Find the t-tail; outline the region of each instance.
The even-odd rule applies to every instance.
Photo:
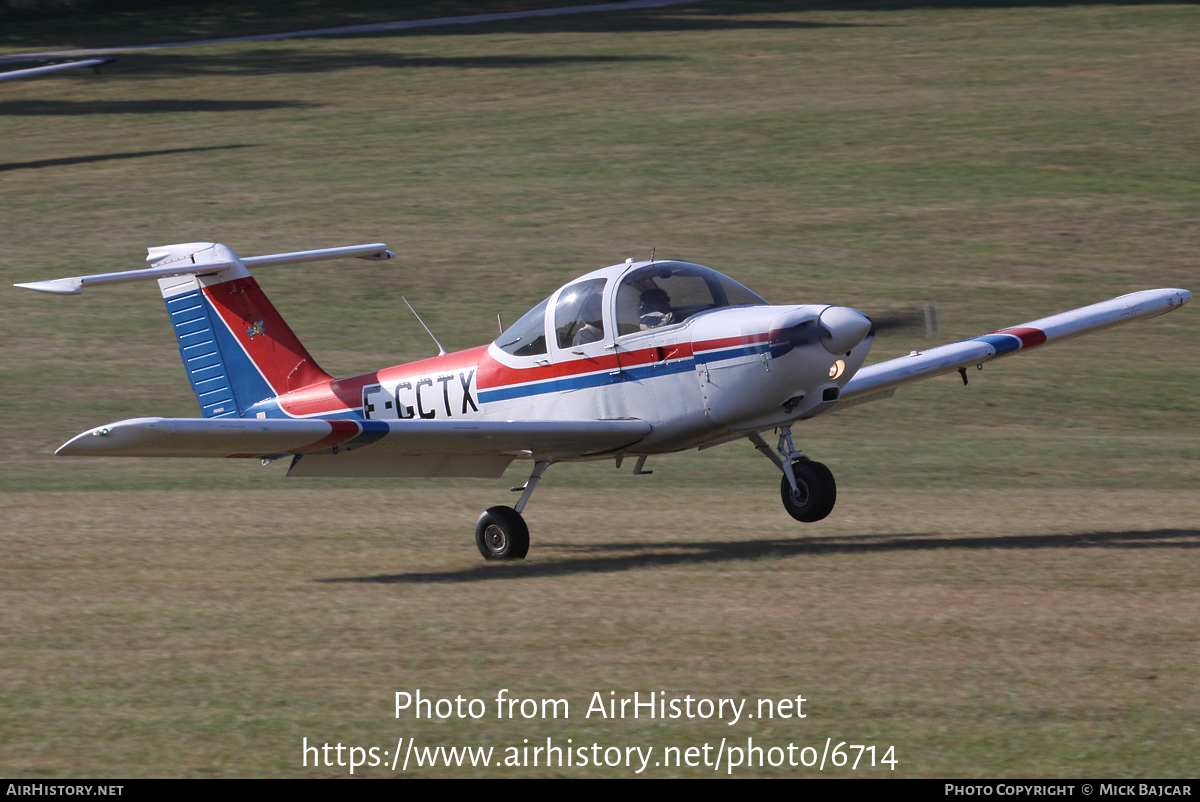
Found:
[[[242,417],[253,404],[311,385],[329,381],[333,378],[322,370],[264,293],[247,268],[349,257],[383,260],[395,255],[382,243],[241,258],[225,245],[198,241],[148,249],[151,268],[21,284],[15,286],[59,294],[77,294],[89,286],[157,279],[177,338],[182,361],[204,417]]]

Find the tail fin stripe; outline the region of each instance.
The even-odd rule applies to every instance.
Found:
[[[255,373],[255,379],[263,382],[272,391],[254,399],[250,403],[309,385],[333,380],[316,363],[262,291],[253,277],[247,276],[204,287],[203,291],[214,327],[220,326],[217,336],[222,352],[235,370],[241,372],[244,366]]]
[[[179,343],[179,348],[189,379],[205,417],[231,417],[239,414],[224,362],[219,351],[210,316],[198,291],[193,291],[165,299]]]

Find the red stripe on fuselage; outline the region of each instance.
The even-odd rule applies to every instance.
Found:
[[[333,413],[361,407],[363,387],[373,384],[394,382],[416,377],[476,368],[476,387],[481,390],[567,377],[692,357],[695,351],[708,351],[767,341],[769,335],[762,333],[710,340],[695,344],[686,342],[569,360],[550,365],[536,365],[526,368],[513,368],[496,361],[487,352],[489,346],[485,345],[441,356],[358,375],[319,383],[279,396],[280,407],[290,415],[307,416]]]
[[[688,358],[693,355],[692,343],[680,343],[598,355],[562,361],[551,365],[534,366],[527,368],[514,368],[501,364],[486,354],[480,361],[478,370],[477,387],[481,390],[574,376],[603,371],[614,371],[620,368],[657,363],[673,359]]]
[[[1021,340],[1023,349],[1035,347],[1045,343],[1047,340],[1047,335],[1040,329],[1025,327],[1016,327],[992,332],[994,334],[1005,334],[1014,336]]]
[[[360,407],[362,403],[362,391],[364,386],[386,382],[400,381],[406,378],[475,368],[488,346],[479,347],[344,378],[324,382],[280,396],[278,400],[282,409],[290,415],[303,416],[326,414]]]
[[[704,341],[694,344],[692,349],[696,352],[708,351],[758,343],[768,341],[769,333],[757,333],[759,334],[744,335]]]

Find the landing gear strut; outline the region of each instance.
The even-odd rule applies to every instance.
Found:
[[[551,460],[538,460],[525,486],[512,488],[513,491],[524,491],[515,508],[496,506],[487,509],[478,519],[475,530],[476,544],[483,557],[490,560],[507,560],[524,559],[528,552],[530,542],[528,528],[521,515],[540,479],[550,464]]]
[[[784,474],[781,483],[781,497],[785,508],[792,517],[802,522],[815,522],[826,518],[835,506],[836,498],[836,482],[831,472],[824,464],[810,460],[794,447],[791,437],[790,427],[782,427],[777,448],[773,451],[758,432],[748,436],[757,449],[771,460]]]

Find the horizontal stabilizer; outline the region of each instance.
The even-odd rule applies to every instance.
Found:
[[[214,250],[213,243],[188,243],[148,249],[148,260],[153,266],[143,269],[70,277],[53,280],[14,284],[18,287],[56,294],[78,294],[86,287],[183,276],[213,274],[235,267],[239,261],[245,266],[270,266],[328,260],[351,257],[372,260],[385,260],[396,256],[384,243],[377,243],[275,254],[237,259],[233,252],[221,246]],[[216,253],[218,249],[234,258],[218,259],[195,258],[204,253]]]

